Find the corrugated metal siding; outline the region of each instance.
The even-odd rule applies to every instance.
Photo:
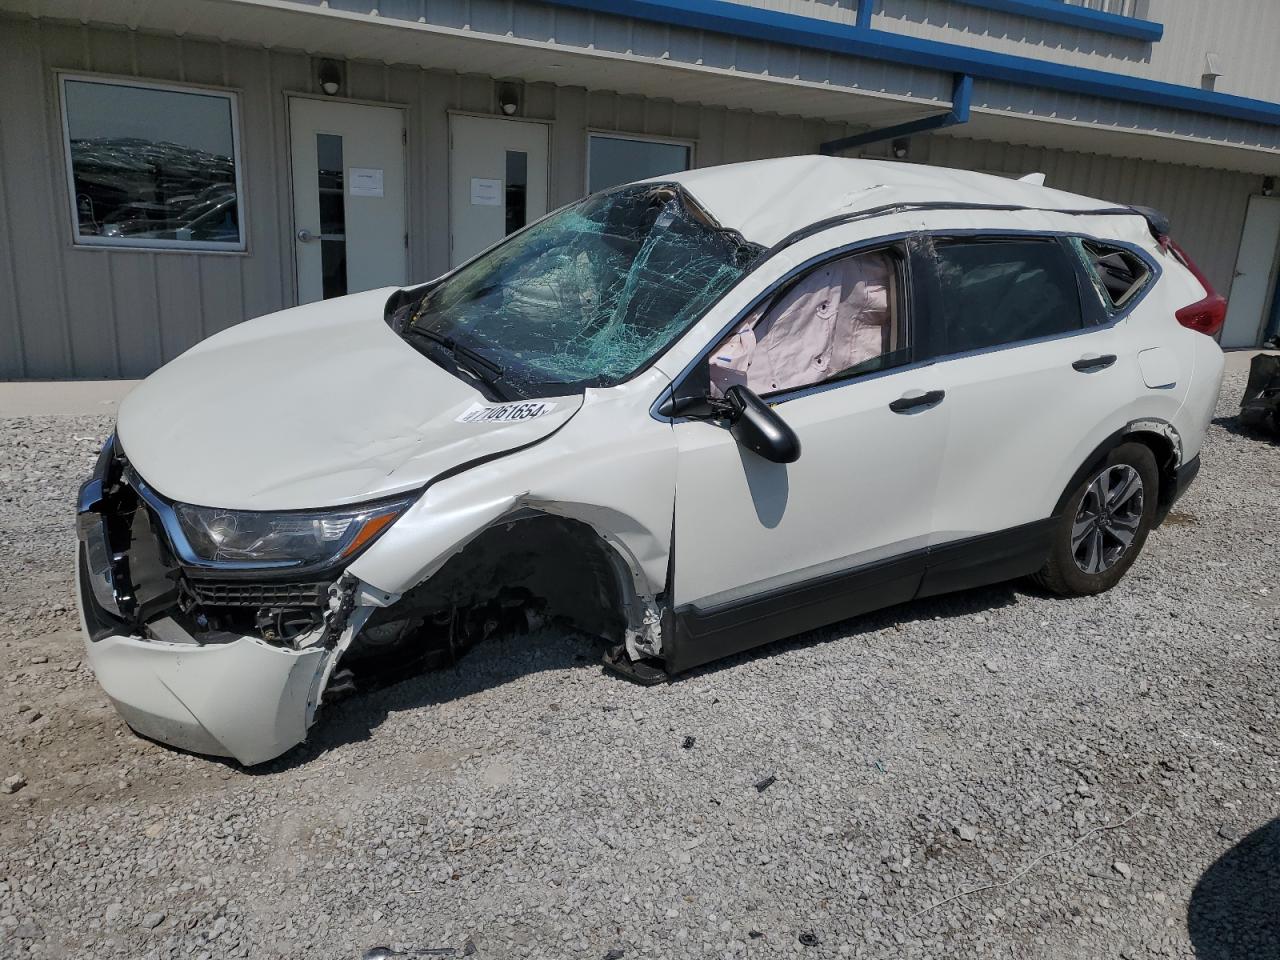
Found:
[[[317,93],[311,59],[302,55],[49,22],[0,18],[0,237],[0,378],[141,377],[206,337],[241,320],[293,305],[295,298],[285,91]],[[56,68],[238,89],[248,245],[247,254],[90,248],[73,246],[55,75]],[[545,84],[528,84],[521,95],[524,117],[551,121],[551,202],[560,206],[584,194],[588,128],[695,140],[700,165],[815,151],[820,142],[852,133],[850,126],[752,114]],[[422,281],[443,272],[448,266],[448,110],[500,115],[493,79],[348,60],[343,67],[349,97],[407,105],[411,278]]]
[[[391,0],[289,0],[294,4],[417,22],[492,35],[563,44],[574,47],[733,70],[742,73],[826,83],[844,87],[942,101],[950,100],[951,82],[947,75],[881,61],[838,55],[734,37],[723,34],[537,3],[532,0]],[[834,4],[817,0],[754,0],[759,5],[823,19],[844,20],[854,0],[837,0]]]
[[[1053,62],[1113,71],[1193,87],[1201,87],[1207,52],[1219,53],[1225,71],[1214,89],[1273,102],[1280,101],[1280,72],[1272,69],[1280,26],[1280,4],[1272,0],[1215,0],[1211,3],[1186,0],[1152,0],[1142,16],[1164,24],[1164,39],[1154,44],[941,0],[879,0],[872,26],[901,34],[1016,55],[1039,57]],[[1080,5],[1122,13],[1125,6],[1112,0],[1091,0]]]
[[[985,107],[1025,116],[1074,121],[1140,132],[1154,132],[1275,150],[1280,148],[1280,126],[1269,126],[1248,121],[1063,92],[983,80],[975,83],[972,103],[974,107]],[[1280,158],[1276,158],[1276,166],[1280,170]]]
[[[1165,38],[1151,49],[1151,68],[1153,78],[1199,87],[1205,66],[1205,55],[1211,52],[1220,55],[1222,73],[1214,90],[1280,103],[1280,72],[1275,69],[1277,42],[1280,38],[1280,4],[1272,0],[1214,0],[1210,2],[1188,2],[1184,0],[1150,0],[1150,17],[1166,23]]]
[[[1169,216],[1175,234],[1221,293],[1230,291],[1249,196],[1262,190],[1262,178],[1253,175],[1185,166],[964,139],[952,136],[934,136],[912,143],[912,161],[1018,176],[1033,172],[1045,172],[1048,186],[1121,204],[1132,204],[1155,207]]]
[[[1152,45],[1145,42],[1084,29],[941,0],[882,0],[873,18],[873,27],[904,35],[1015,55],[1035,57],[1060,63],[1145,76],[1148,68],[1146,64]]]
[[[31,20],[0,19],[0,223],[0,377],[131,377],[144,375],[208,335],[242,320],[290,305],[295,299],[285,91],[314,92],[313,63],[305,55]],[[59,68],[237,88],[239,94],[249,247],[245,255],[77,248],[73,247],[54,71]],[[937,136],[919,141],[912,158],[947,165],[1015,173],[1043,170],[1055,186],[1120,202],[1142,202],[1166,210],[1189,247],[1222,290],[1228,288],[1248,197],[1261,186],[1259,177]],[[815,151],[820,142],[853,133],[846,125],[764,115],[543,84],[528,84],[522,94],[524,116],[551,121],[551,199],[558,206],[584,193],[586,135],[589,128],[693,140],[698,166]],[[448,264],[448,110],[498,114],[494,80],[352,60],[344,65],[347,93],[355,98],[407,105],[411,277],[418,281],[441,273]]]

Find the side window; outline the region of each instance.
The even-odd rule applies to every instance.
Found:
[[[1089,240],[1073,238],[1071,242],[1084,263],[1088,274],[1104,305],[1110,314],[1124,310],[1148,284],[1151,278],[1151,270],[1142,259],[1128,250]]]
[[[932,255],[938,277],[942,326],[943,353],[951,354],[1018,342],[1082,329],[1084,325],[1076,273],[1065,248],[1054,239],[937,241]]]
[[[732,385],[742,385],[763,396],[853,376],[907,362],[907,335],[902,290],[903,260],[895,251],[881,250],[847,256],[822,264],[790,283],[781,293],[754,310],[711,351],[706,362],[711,397],[721,397]]]

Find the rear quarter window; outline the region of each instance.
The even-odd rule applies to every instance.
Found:
[[[1095,289],[1109,313],[1120,312],[1137,299],[1138,295],[1148,286],[1152,278],[1151,270],[1144,260],[1128,249],[1090,240],[1072,238],[1072,244],[1083,261]]]

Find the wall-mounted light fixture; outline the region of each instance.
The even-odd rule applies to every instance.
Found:
[[[320,63],[317,77],[323,92],[329,96],[334,96],[341,90],[342,76],[338,64],[332,60],[325,60]]]
[[[519,97],[518,90],[515,84],[505,83],[499,87],[498,96],[499,107],[504,115],[511,116],[517,113],[519,106]]]
[[[900,138],[892,141],[891,146],[891,152],[894,159],[903,160],[907,159],[910,154],[910,142],[909,138]]]
[[[1274,177],[1264,177],[1262,184],[1262,195],[1269,198],[1275,194],[1276,180]]]

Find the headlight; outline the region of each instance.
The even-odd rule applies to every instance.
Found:
[[[276,563],[294,565],[319,565],[351,556],[379,535],[412,503],[414,498],[406,498],[395,501],[326,510],[278,512],[239,511],[178,504],[175,509],[180,525],[195,555],[208,562]]]

